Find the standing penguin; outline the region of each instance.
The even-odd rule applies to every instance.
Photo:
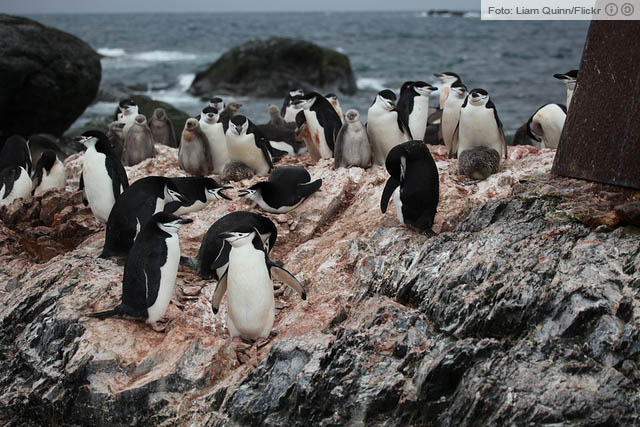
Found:
[[[507,158],[507,149],[501,122],[498,116],[497,110],[485,89],[472,89],[461,107],[459,122],[453,138],[450,156],[457,155],[458,159],[459,173],[464,174],[474,179],[486,179],[490,174],[498,172],[502,157]]]
[[[406,123],[401,120],[402,119],[395,107],[396,96],[391,90],[385,89],[378,93],[374,102],[368,111],[367,131],[374,153],[375,159],[375,163],[381,165],[385,163],[386,156],[391,149],[397,145],[410,139],[408,136],[409,131]]]
[[[136,118],[139,114],[138,105],[131,99],[120,100],[119,107],[120,112],[115,119],[124,123],[123,132],[125,137],[135,122]]]
[[[268,254],[274,247],[277,237],[277,228],[271,220],[259,214],[246,211],[235,211],[224,216],[213,223],[203,238],[198,254],[195,258],[181,258],[181,263],[188,266],[204,279],[214,279],[218,281],[222,278],[227,268],[231,246],[226,242],[222,236],[225,232],[236,230],[255,230],[259,237],[253,242],[257,249],[262,249]]]
[[[57,157],[56,153],[51,150],[44,150],[36,165],[32,178],[33,182],[33,189],[32,194],[37,198],[49,190],[53,189],[64,188],[66,185],[66,171],[64,165]]]
[[[409,136],[417,140],[424,140],[425,133],[429,116],[429,95],[438,89],[422,81],[415,81],[410,84],[401,94],[397,107],[401,122],[406,123],[410,131]]]
[[[317,162],[321,157],[318,146],[313,142],[309,128],[306,122],[306,118],[303,110],[300,110],[296,117],[296,121],[295,140],[298,142],[302,142],[305,146],[304,150],[299,151],[302,152],[309,152],[313,161]]]
[[[109,124],[107,133],[106,135],[117,158],[121,160],[124,147],[124,134],[123,130],[125,123],[118,121],[114,121]]]
[[[344,123],[344,116],[338,99],[336,94],[332,93],[330,93],[325,95],[325,97],[330,103],[338,115],[342,123]]]
[[[84,190],[85,198],[85,204],[89,205],[94,216],[101,222],[107,222],[112,208],[122,192],[129,187],[127,174],[120,160],[113,151],[106,135],[98,131],[87,131],[80,138],[80,142],[87,148],[83,158],[83,163],[79,186],[80,190]]]
[[[189,118],[186,122],[182,134],[178,156],[179,164],[180,168],[189,174],[197,176],[204,176],[212,174],[213,169],[213,164],[209,142],[207,137],[200,128],[199,123],[195,118]]]
[[[439,177],[437,167],[427,146],[419,141],[408,141],[391,149],[386,159],[385,165],[390,177],[384,188],[381,200],[381,210],[385,214],[389,200],[393,196],[397,217],[405,225],[416,229],[422,232],[430,232],[433,225],[439,199]]]
[[[269,119],[268,124],[275,127],[286,127],[285,121],[284,120],[280,114],[278,107],[272,104],[269,104],[268,107]]]
[[[442,88],[440,92],[440,99],[439,106],[443,110],[445,102],[448,97],[450,90],[451,86],[456,82],[461,82],[460,77],[456,74],[452,72],[443,72],[441,73],[437,73],[433,75],[438,78],[442,83]]]
[[[290,273],[283,268],[270,261],[264,249],[257,249],[254,244],[255,230],[241,230],[224,233],[222,236],[231,246],[227,271],[217,285],[212,301],[212,307],[214,314],[218,312],[218,307],[223,295],[227,293],[227,325],[232,339],[237,337],[247,340],[267,339],[270,334],[275,318],[275,303],[272,277],[286,284],[300,294],[304,301],[306,297],[306,292],[303,285]]]
[[[162,108],[156,108],[149,122],[149,127],[151,131],[153,141],[174,148],[178,147],[172,123],[167,116],[166,111]]]
[[[223,124],[223,128],[225,133],[227,132],[229,125],[230,120],[237,115],[238,111],[242,106],[242,104],[235,102],[229,102],[225,107],[220,113],[219,122]]]
[[[541,148],[557,148],[566,118],[567,110],[565,106],[560,104],[546,104],[539,108],[529,119],[527,123],[527,135],[541,143]]]
[[[135,182],[121,194],[114,205],[108,218],[105,236],[104,247],[100,257],[105,258],[115,256],[126,256],[133,244],[137,233],[146,225],[153,215],[164,210],[166,204],[176,201],[182,203],[186,201],[186,197],[181,194],[176,186],[169,178],[157,176],[149,176]]]
[[[317,146],[319,154],[323,158],[332,158],[335,143],[335,139],[342,125],[342,121],[329,101],[324,97],[316,92],[311,92],[298,97],[294,103],[298,105],[303,109],[306,121],[311,137],[312,143]]]
[[[300,96],[304,95],[304,91],[301,89],[296,89],[290,91],[285,97],[283,103],[280,113],[285,122],[290,123],[295,122],[295,118],[297,114],[301,111],[301,107],[295,104],[294,101]]]
[[[29,200],[31,197],[32,185],[32,181],[24,167],[16,165],[6,167],[0,171],[0,206],[6,206],[19,199]]]
[[[455,81],[451,86],[451,89],[449,95],[446,99],[442,113],[441,125],[442,135],[443,139],[448,150],[450,151],[452,145],[453,137],[456,127],[457,127],[460,115],[460,110],[468,94],[466,86],[459,81]]]
[[[218,97],[214,97],[210,99],[209,104],[208,106],[211,107],[215,108],[218,112],[222,111],[224,108],[224,103],[222,98]]]
[[[567,111],[569,107],[570,109],[571,100],[577,84],[578,70],[572,70],[563,74],[553,74],[556,79],[562,80],[566,87],[567,91],[567,96],[566,103]]]
[[[199,124],[200,128],[206,137],[209,145],[212,161],[212,170],[214,174],[222,174],[225,165],[229,160],[226,143],[226,139],[223,125],[219,121],[219,115],[218,110],[214,107],[209,106],[202,110]]]
[[[365,168],[371,167],[372,161],[372,151],[366,130],[361,122],[358,111],[354,109],[349,109],[345,116],[345,122],[337,135],[334,153],[334,170],[342,167],[355,166]]]
[[[0,171],[8,167],[17,166],[22,166],[30,175],[32,171],[32,158],[29,146],[29,142],[19,135],[13,135],[6,140],[0,152]]]
[[[151,131],[148,126],[144,115],[140,114],[136,116],[134,124],[131,127],[127,133],[125,130],[125,142],[123,152],[123,162],[125,166],[132,166],[148,158],[154,157],[155,153]]]
[[[182,202],[171,202],[165,206],[164,211],[178,215],[178,216],[197,211],[202,209],[211,201],[224,199],[229,200],[233,200],[222,191],[233,187],[219,185],[215,180],[205,177],[180,177],[178,178],[170,178],[177,188],[179,192],[186,200]]]
[[[271,147],[268,140],[259,132],[254,124],[244,116],[238,115],[231,119],[226,135],[227,150],[231,162],[238,162],[244,164],[260,176],[265,176],[272,170],[273,166],[270,151]]]
[[[184,219],[171,214],[161,212],[154,215],[141,231],[133,244],[125,265],[122,287],[122,296],[121,303],[112,310],[91,314],[93,318],[104,319],[115,316],[130,316],[145,319],[157,331],[164,330],[156,324],[165,314],[171,299],[174,294],[174,289],[180,257],[180,250],[178,232],[181,227],[192,222],[192,219]]]
[[[310,174],[301,166],[282,166],[273,170],[267,181],[257,183],[245,190],[241,190],[242,196],[246,196],[262,209],[268,212],[277,214],[286,213],[296,208],[308,197],[320,188],[322,184],[322,180],[318,179],[311,182]]]

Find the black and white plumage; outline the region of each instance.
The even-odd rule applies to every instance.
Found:
[[[266,176],[273,168],[271,153],[272,148],[268,140],[249,119],[241,115],[237,115],[231,119],[226,135],[227,150],[231,162],[238,162],[243,164],[251,169],[260,176]]]
[[[499,169],[502,157],[507,158],[507,149],[501,121],[498,116],[497,110],[486,90],[477,88],[470,91],[461,108],[458,125],[454,133],[450,153],[451,157],[458,156],[459,172],[475,179],[484,179]],[[493,150],[495,155],[491,154],[489,150]]]
[[[255,126],[269,142],[272,148],[272,157],[276,160],[284,155],[298,155],[304,147],[304,145],[296,141],[295,129],[282,126],[277,126],[267,123],[265,124],[259,124]]]
[[[91,317],[102,319],[115,316],[128,316],[145,319],[156,329],[156,322],[163,317],[174,293],[174,289],[180,257],[178,230],[183,226],[192,222],[192,219],[184,219],[171,214],[161,212],[154,215],[140,232],[133,245],[125,265],[122,286],[122,296],[121,303],[113,309],[99,313],[91,314]]]
[[[566,105],[567,109],[570,108],[571,100],[577,84],[578,74],[578,70],[572,70],[568,72],[563,74],[554,74],[554,78],[561,80],[565,84],[567,91]]]
[[[142,178],[135,182],[121,194],[114,205],[108,218],[106,230],[104,247],[100,257],[105,258],[115,256],[126,256],[133,244],[137,234],[147,223],[153,215],[164,210],[166,204],[176,201],[182,203],[186,201],[186,197],[181,194],[170,178],[155,176]],[[175,205],[172,205],[175,212]]]
[[[28,140],[25,140],[21,135],[13,135],[6,140],[0,152],[0,171],[8,167],[19,166],[23,167],[29,175],[32,173],[32,158],[29,146]]]
[[[124,123],[123,132],[124,136],[126,136],[129,130],[133,125],[137,116],[139,115],[139,109],[137,104],[131,99],[125,99],[120,101],[118,107],[120,112],[116,116],[115,120],[120,121]]]
[[[202,110],[199,122],[200,130],[204,133],[208,140],[213,169],[213,174],[221,174],[226,164],[229,160],[226,144],[226,139],[224,127],[219,121],[220,116],[219,111],[215,107],[209,106]]]
[[[209,107],[213,107],[214,108],[219,112],[221,112],[224,108],[224,102],[222,98],[218,97],[214,97],[210,99],[209,103]]]
[[[378,93],[372,105],[368,111],[368,120],[366,126],[368,136],[374,152],[375,163],[380,165],[384,164],[387,154],[392,148],[401,143],[410,140],[409,133],[408,124],[402,121],[402,117],[398,112],[396,108],[396,96],[394,92],[386,88]]]
[[[49,190],[53,189],[64,188],[66,185],[66,171],[64,165],[58,158],[56,154],[53,150],[45,150],[42,153],[37,163],[32,176],[33,186],[32,194],[37,198]]]
[[[567,108],[561,104],[547,104],[540,107],[529,119],[527,123],[527,135],[531,138],[539,142],[541,148],[557,148],[566,118],[567,112]]]
[[[325,95],[325,97],[330,103],[338,115],[342,123],[343,122],[344,124],[344,115],[338,98],[336,94],[332,93],[329,93]]]
[[[422,232],[430,232],[433,225],[439,199],[439,177],[437,167],[427,146],[420,141],[409,141],[392,148],[387,157],[385,165],[390,176],[384,188],[381,200],[381,210],[385,214],[390,198],[393,197],[397,218],[405,225],[416,229]]]
[[[271,261],[264,250],[256,247],[254,243],[257,235],[255,230],[237,230],[224,233],[220,236],[231,246],[229,253],[229,262],[225,273],[218,283],[212,299],[212,311],[216,314],[223,296],[227,294],[227,326],[232,338],[239,337],[246,340],[252,340],[269,338],[275,317],[275,305],[273,283],[273,279],[281,281],[299,293],[302,299],[306,299],[306,292],[303,285],[289,272]]]
[[[316,146],[321,158],[332,158],[335,144],[335,140],[342,125],[339,115],[329,101],[323,96],[316,92],[312,92],[296,97],[294,104],[299,106],[303,109],[307,126],[309,130],[312,144]]]
[[[409,130],[409,135],[412,139],[419,140],[424,140],[425,133],[429,116],[429,97],[431,93],[437,90],[437,88],[422,81],[412,81],[406,86],[404,91],[401,90],[401,94],[396,107],[402,123],[406,123]]]
[[[450,151],[453,141],[453,136],[459,121],[460,114],[460,110],[468,94],[466,86],[459,81],[455,81],[451,86],[448,98],[447,96],[442,112],[441,125],[442,137],[447,148]]]
[[[95,217],[102,222],[106,222],[113,206],[120,195],[129,185],[127,175],[122,163],[113,150],[109,141],[105,134],[99,131],[92,130],[84,133],[79,140],[86,148],[83,159],[83,163],[79,186],[80,190],[84,190],[84,200],[90,207]]]
[[[301,107],[297,106],[294,102],[298,97],[304,95],[304,91],[301,89],[296,89],[288,92],[284,99],[282,109],[281,107],[280,114],[285,122],[294,122],[296,116],[300,110]]]
[[[183,202],[173,202],[169,203],[165,206],[164,211],[180,216],[189,213],[203,209],[209,202],[223,199],[230,200],[232,199],[222,192],[233,187],[219,185],[214,179],[205,177],[181,177],[177,178],[170,178],[177,188],[180,194],[186,198]]]
[[[236,230],[254,230],[257,234],[254,244],[258,249],[262,248],[268,254],[274,247],[277,237],[277,229],[274,223],[269,219],[256,213],[245,211],[236,211],[222,217],[213,223],[203,238],[198,254],[195,258],[182,258],[181,262],[192,269],[203,278],[220,280],[227,268],[229,252],[231,247],[221,235],[226,232]]]
[[[282,166],[273,170],[267,181],[257,183],[247,189],[243,190],[241,195],[246,197],[256,204],[262,209],[268,212],[277,214],[286,213],[296,208],[308,197],[320,188],[322,184],[322,179],[317,179],[312,182],[310,174],[302,166]]]
[[[461,82],[460,77],[456,73],[450,72],[443,72],[434,74],[442,83],[442,88],[440,91],[440,99],[439,106],[443,110],[445,102],[449,95],[451,86],[456,82]]]
[[[0,206],[5,206],[10,204],[17,199],[22,199],[27,200],[31,198],[32,181],[24,167],[15,165],[6,167],[0,171]]]

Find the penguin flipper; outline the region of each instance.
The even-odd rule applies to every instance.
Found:
[[[393,177],[390,177],[387,182],[383,190],[380,205],[382,213],[385,213],[387,209],[389,201],[395,190],[400,184],[400,181],[399,181]]]
[[[344,141],[345,135],[347,131],[347,124],[344,124],[340,129],[338,133],[335,141],[334,152],[334,161],[333,170],[337,169],[341,167],[343,152]]]
[[[226,270],[222,277],[218,282],[212,300],[212,309],[214,316],[218,312],[220,304],[221,304],[222,298],[226,292],[227,288],[227,274],[228,270]]]
[[[306,291],[303,285],[289,272],[285,269],[272,262],[271,260],[267,259],[267,265],[269,269],[270,274],[272,278],[281,282],[287,285],[294,290],[300,294],[302,299],[306,301]]]
[[[13,189],[15,181],[20,177],[21,173],[21,166],[13,166],[4,169],[0,178],[1,184],[4,189],[4,193],[1,198],[4,199],[10,194]]]
[[[105,161],[106,165],[105,165],[111,179],[112,183],[112,188],[114,196],[116,201],[122,190],[129,187],[128,178],[126,172],[120,160],[113,156],[107,156]]]
[[[414,139],[408,125],[408,117],[404,118],[402,112],[396,109],[397,115],[397,120],[399,129],[410,139],[407,140],[412,140]]]
[[[113,309],[101,312],[93,313],[89,314],[88,317],[96,318],[102,320],[112,317],[117,316],[123,316],[140,317],[144,318],[146,315],[137,311],[134,309],[124,304],[120,304]]]
[[[177,201],[173,201],[166,204],[163,210],[163,212],[168,213],[173,213],[183,206],[182,202]]]
[[[296,195],[301,198],[305,198],[310,196],[320,188],[322,184],[322,179],[317,179],[317,180],[310,182],[302,184],[298,184],[296,188]]]
[[[459,139],[459,121],[454,131],[452,138],[452,142],[449,153],[449,158],[457,158],[457,154]]]

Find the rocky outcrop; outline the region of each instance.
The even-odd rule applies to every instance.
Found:
[[[15,133],[27,136],[36,133],[49,133],[59,137],[78,118],[89,104],[95,99],[101,78],[100,56],[88,45],[76,37],[62,31],[44,26],[30,19],[0,14],[0,80],[2,84],[0,88],[0,141]]]
[[[9,426],[27,423],[121,425],[172,425],[523,425],[536,424],[591,425],[633,425],[639,423],[637,408],[640,403],[640,230],[623,225],[637,208],[637,192],[548,175],[555,151],[524,146],[511,148],[503,170],[480,183],[457,175],[457,161],[447,159],[445,147],[430,147],[440,173],[440,204],[432,236],[420,235],[399,225],[391,210],[382,216],[378,205],[387,174],[381,166],[332,170],[330,159],[313,164],[307,155],[283,160],[283,164],[303,164],[314,178],[323,178],[323,187],[297,209],[286,215],[270,215],[278,227],[278,240],[270,256],[306,283],[308,298],[306,302],[287,292],[277,297],[276,334],[265,347],[253,348],[249,364],[239,364],[225,327],[226,301],[214,317],[210,305],[214,285],[185,270],[179,271],[176,295],[167,313],[171,322],[167,334],[159,334],[141,322],[122,319],[99,321],[85,316],[119,302],[123,267],[112,261],[98,259],[105,232],[92,232],[77,248],[69,249],[46,261],[30,259],[21,249],[20,243],[0,243],[0,420]],[[208,226],[226,212],[248,208],[242,200],[216,202],[189,217],[195,220],[181,231],[181,253],[193,257]],[[153,173],[180,176],[175,149],[156,145],[157,156],[127,169],[131,182]],[[87,214],[71,191],[67,196],[74,214],[65,220],[88,224]],[[81,159],[74,155],[65,161],[71,177],[67,190],[76,185]],[[26,232],[13,223],[4,226],[19,235]],[[255,178],[235,183],[236,188],[251,186]]]
[[[339,92],[346,94],[354,94],[357,89],[349,58],[345,55],[330,49],[324,48],[307,41],[277,37],[264,40],[249,41],[228,51],[206,70],[197,74],[189,90],[190,93],[198,96],[209,97],[213,93],[230,93],[240,95],[271,97],[282,97],[294,88],[301,88],[306,91]]]

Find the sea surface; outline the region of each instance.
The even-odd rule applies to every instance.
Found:
[[[497,108],[507,134],[512,133],[541,105],[552,102],[566,103],[566,87],[552,75],[578,68],[588,28],[587,21],[481,21],[478,13],[468,13],[463,17],[444,16],[430,17],[423,11],[411,12],[215,13],[185,14],[103,14],[35,15],[30,17],[42,23],[76,35],[102,54],[102,83],[127,88],[170,103],[192,115],[198,114],[205,102],[186,93],[196,73],[205,69],[227,50],[248,40],[280,36],[304,39],[346,54],[350,59],[359,90],[355,96],[339,95],[343,111],[356,107],[363,118],[379,90],[389,88],[397,91],[405,80],[423,80],[440,87],[433,73],[444,71],[457,72],[469,89],[480,87],[488,91]],[[243,103],[241,112],[258,124],[268,120],[267,107],[268,103],[282,104],[282,99],[258,98],[232,95],[223,96],[226,102],[233,99]],[[89,107],[74,126],[79,126],[95,117],[113,113],[116,103],[99,102]],[[435,91],[430,104],[436,107],[439,95]]]

